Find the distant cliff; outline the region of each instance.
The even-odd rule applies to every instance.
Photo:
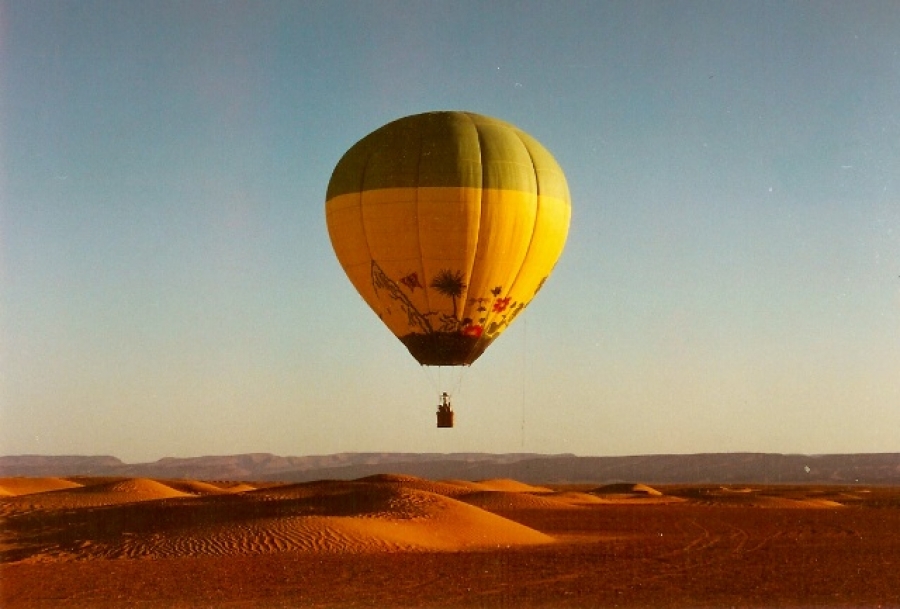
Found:
[[[287,457],[259,453],[188,458],[165,458],[151,463],[127,464],[112,456],[51,456],[25,455],[0,457],[0,476],[115,476],[220,480],[262,480],[296,482],[326,479],[352,479],[380,473],[404,474],[433,479],[470,479],[510,478],[531,483],[608,483],[631,481],[662,484],[675,483],[861,484],[900,486],[900,453],[812,455],[793,455],[754,453],[716,453],[685,455],[657,455],[610,457],[582,457],[571,455],[464,453],[343,453],[315,456]]]

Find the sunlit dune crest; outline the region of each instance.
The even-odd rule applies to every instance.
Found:
[[[384,484],[398,486],[430,492],[450,497],[456,497],[470,492],[475,488],[484,488],[476,483],[463,483],[451,481],[433,481],[412,476],[387,474],[380,474],[359,479],[360,482],[368,482],[378,484]]]
[[[637,483],[614,483],[591,490],[589,494],[595,498],[595,502],[603,504],[620,504],[627,505],[636,504],[640,505],[657,504],[667,504],[680,503],[686,500],[681,497],[668,495],[648,485]]]
[[[12,497],[5,501],[4,508],[5,513],[26,510],[47,510],[92,508],[184,497],[195,498],[196,496],[175,489],[155,480],[140,478],[132,479],[117,479],[79,485]]]
[[[229,490],[208,482],[193,480],[186,480],[166,480],[165,485],[175,490],[186,494],[195,495],[222,494],[234,491]]]
[[[413,483],[426,482],[426,480],[415,476],[400,474],[375,474],[358,479],[359,482],[373,482],[402,483]]]
[[[246,483],[236,483],[238,484],[224,485],[221,488],[226,491],[232,493],[240,493],[244,492],[257,490],[257,487]]]
[[[529,485],[515,480],[503,478],[495,479],[481,480],[477,483],[488,490],[516,492],[551,492],[551,489],[543,487]]]
[[[552,494],[552,498],[557,501],[572,505],[586,505],[604,503],[604,500],[596,495],[587,492],[573,491],[561,491]]]
[[[81,487],[81,484],[62,478],[48,477],[38,478],[34,478],[14,477],[16,478],[0,478],[0,495],[11,496],[17,496],[49,492],[64,489],[69,489]]]
[[[553,494],[541,494],[521,493],[496,490],[498,491],[477,491],[461,496],[460,500],[487,510],[515,510],[526,509],[530,510],[547,509],[575,509],[577,504],[573,501],[568,501]]]
[[[491,489],[487,486],[478,482],[454,479],[450,479],[446,480],[441,480],[442,483],[458,487],[465,490],[465,492],[480,491],[489,490]]]
[[[189,493],[178,490],[161,482],[144,478],[134,478],[108,483],[82,487],[80,491],[86,494],[117,496],[135,500],[150,500],[189,496]]]
[[[181,492],[192,495],[227,494],[239,493],[248,491],[257,490],[257,487],[244,483],[217,483],[185,479],[159,481],[167,486]]]
[[[833,508],[842,508],[847,506],[839,502],[831,500],[825,499],[808,499],[802,502],[806,506],[810,507]]]
[[[712,506],[795,509],[829,509],[842,508],[859,500],[854,494],[839,493],[825,495],[803,491],[782,490],[776,493],[769,490],[745,487],[721,487],[717,488],[697,487],[684,489],[678,493],[681,497],[696,504]]]
[[[61,478],[0,478],[0,494],[15,497],[22,495],[31,495],[35,493],[47,493],[64,489],[79,488],[82,484]]]
[[[617,494],[640,495],[650,497],[658,497],[663,495],[663,493],[651,487],[644,484],[622,483],[616,483],[603,486],[593,490],[592,492],[597,495],[613,495]]]

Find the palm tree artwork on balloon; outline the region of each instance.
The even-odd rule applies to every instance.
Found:
[[[461,297],[466,285],[463,281],[463,275],[462,271],[458,271],[454,272],[448,269],[444,269],[439,272],[431,282],[430,287],[434,288],[440,293],[452,299],[453,309],[453,316],[455,319],[458,315],[458,310],[457,299]]]

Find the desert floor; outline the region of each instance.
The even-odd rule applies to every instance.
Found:
[[[607,487],[535,487],[508,480],[434,482],[405,476],[379,476],[353,481],[329,481],[287,485],[175,480],[63,478],[0,478],[0,605],[6,609],[29,607],[78,608],[109,607],[776,607],[900,607],[900,489],[865,487],[753,487],[612,485]]]

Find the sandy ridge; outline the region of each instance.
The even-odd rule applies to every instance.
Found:
[[[10,478],[0,478],[0,495],[7,496],[16,496],[47,492],[63,489],[69,489],[81,487],[81,484],[63,478],[49,477],[38,478],[16,477]]]
[[[148,559],[187,556],[223,556],[285,552],[349,554],[404,551],[454,551],[484,547],[505,547],[551,543],[554,538],[470,504],[422,488],[440,489],[457,494],[462,487],[413,479],[380,479],[345,482],[333,481],[288,485],[231,493],[213,485],[195,481],[163,482],[146,479],[130,479],[101,482],[86,486],[2,499],[9,526],[4,532],[2,562],[35,562],[98,559]]]
[[[646,485],[621,483],[588,491],[557,491],[504,479],[478,481],[430,481],[410,476],[378,475],[351,481],[328,481],[277,485],[221,484],[192,480],[156,480],[144,478],[88,479],[71,480],[55,478],[1,480],[0,513],[4,519],[0,534],[0,562],[35,562],[101,559],[145,559],[200,556],[238,556],[289,552],[347,554],[387,552],[453,551],[556,543],[557,539],[504,516],[519,514],[528,523],[527,513],[587,510],[611,504],[651,506],[664,503],[688,503],[698,506],[834,509],[860,497],[854,493],[806,495],[801,491],[770,494],[749,488],[692,487],[664,493]]]

